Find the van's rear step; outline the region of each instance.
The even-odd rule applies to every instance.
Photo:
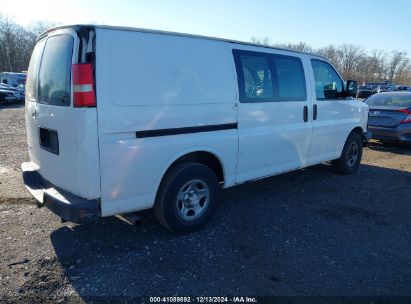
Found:
[[[54,186],[44,179],[42,177],[36,170],[36,166],[31,162],[26,162],[21,164],[23,175],[23,180],[26,187],[33,196],[37,199],[40,204],[44,205],[63,220],[75,223],[82,223],[97,222],[100,217],[99,205],[97,200],[89,200],[76,196]]]

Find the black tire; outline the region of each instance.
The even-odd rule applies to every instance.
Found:
[[[198,230],[205,226],[216,212],[220,198],[221,190],[217,176],[210,168],[202,164],[196,163],[184,163],[176,165],[168,170],[161,183],[156,199],[154,207],[154,213],[158,221],[165,227],[171,231],[177,233],[190,233]],[[193,219],[186,220],[183,216],[190,217],[190,207],[186,208],[186,206],[182,207],[184,203],[178,196],[188,191],[183,191],[187,184],[191,185],[197,183],[208,191],[208,199],[204,200],[203,204],[202,211],[196,214],[192,215]],[[197,200],[197,206],[200,205],[203,198]],[[183,209],[189,212],[180,211]]]
[[[357,171],[361,161],[362,155],[363,141],[361,135],[355,132],[351,132],[346,141],[341,155],[339,159],[332,161],[332,165],[335,172],[341,174],[351,174]],[[353,154],[355,154],[353,150],[356,145],[357,149],[357,154],[354,162]]]

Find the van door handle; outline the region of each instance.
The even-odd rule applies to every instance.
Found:
[[[313,106],[313,120],[316,120],[317,118],[317,106],[315,103]]]
[[[304,122],[307,122],[308,120],[308,107],[306,106],[304,106],[303,114]]]

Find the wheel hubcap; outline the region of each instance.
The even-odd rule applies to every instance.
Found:
[[[198,219],[204,212],[207,208],[209,203],[210,192],[208,187],[204,181],[197,179],[187,182],[179,191],[177,197],[176,205],[178,213],[182,219],[188,221],[192,221]]]
[[[359,147],[357,143],[356,142],[352,142],[350,145],[349,149],[347,151],[347,161],[348,165],[352,167],[356,162],[358,158],[359,154]]]

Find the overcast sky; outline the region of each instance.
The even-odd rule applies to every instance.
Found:
[[[323,0],[209,0],[198,1],[170,0],[88,0],[0,0],[0,12],[14,18],[16,22],[25,25],[37,20],[46,20],[63,24],[84,23],[92,23],[130,26],[173,31],[249,41],[252,35],[258,38],[268,37],[272,42],[286,43],[290,42],[295,43],[302,41],[316,48],[330,44],[352,43],[363,46],[367,50],[377,49],[406,51],[411,56],[411,0],[356,0],[329,1]]]

